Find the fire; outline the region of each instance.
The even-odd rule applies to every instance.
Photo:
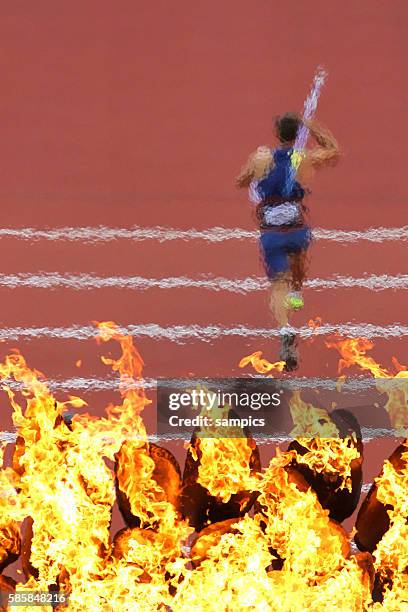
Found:
[[[198,447],[201,453],[198,482],[209,491],[211,495],[218,497],[224,502],[229,501],[232,495],[246,489],[253,490],[256,481],[251,475],[250,463],[249,461],[252,451],[246,438],[204,438],[198,440]]]
[[[376,479],[377,491],[377,499],[387,507],[390,521],[389,528],[377,546],[374,555],[376,568],[383,581],[387,582],[382,608],[391,611],[398,610],[401,600],[408,604],[408,525],[407,521],[408,513],[408,440],[405,440],[405,452],[402,453],[400,470],[396,468],[389,460],[385,462],[381,476]]]
[[[375,361],[374,358],[366,354],[374,347],[374,343],[367,339],[359,338],[354,339],[346,339],[333,342],[326,342],[327,347],[337,349],[341,356],[338,366],[339,373],[348,368],[356,366],[363,371],[369,371],[375,378],[383,380],[377,382],[377,390],[388,395],[388,400],[385,407],[390,417],[391,424],[397,429],[403,429],[408,427],[408,413],[407,409],[408,393],[408,385],[405,379],[408,378],[408,368],[400,364],[394,356],[392,359],[396,373],[392,372]],[[401,383],[397,382],[401,379]]]
[[[322,326],[322,318],[319,316],[314,317],[316,318],[308,320],[308,325],[312,330],[314,332],[320,327]],[[317,334],[313,333],[313,336],[311,336],[309,340],[310,343],[313,343],[315,339],[314,336]]]
[[[314,330],[322,326],[322,319],[320,316],[316,316],[315,319],[310,319],[308,322],[308,326],[312,329]]]
[[[217,497],[224,503],[229,501],[231,496],[245,489],[253,490],[256,482],[252,473],[250,462],[253,447],[247,437],[242,437],[242,431],[237,429],[235,438],[229,430],[230,437],[220,437],[220,433],[213,427],[203,427],[196,441],[196,445],[190,445],[190,451],[196,459],[200,457],[197,482],[203,486],[213,496]],[[230,410],[230,405],[213,407],[212,412],[213,418],[227,418]],[[206,410],[206,404],[202,408],[202,415]],[[210,392],[206,389],[208,402]]]
[[[285,361],[280,361],[272,363],[266,359],[262,357],[262,351],[257,351],[252,354],[248,356],[242,358],[239,363],[239,367],[243,368],[250,364],[251,364],[257,373],[265,374],[275,370],[278,372],[283,372],[285,365]]]
[[[351,464],[359,458],[359,452],[354,444],[352,444],[349,438],[341,438],[337,428],[324,409],[319,409],[302,401],[299,391],[294,391],[290,400],[289,405],[295,427],[290,434],[306,449],[310,451],[298,456],[298,462],[306,465],[316,472],[336,474],[341,477],[340,487],[351,488]],[[284,367],[285,362],[278,362],[274,364],[262,358],[262,352],[258,351],[242,359],[239,366],[244,367],[250,363],[258,373],[266,373],[277,367]]]
[[[58,583],[62,573],[69,573],[75,581],[78,567],[84,567],[84,575],[98,575],[101,569],[101,553],[109,544],[109,528],[114,497],[113,479],[101,456],[95,459],[95,447],[97,440],[91,443],[87,431],[80,422],[74,424],[72,434],[64,422],[62,416],[65,405],[55,401],[44,382],[40,380],[41,374],[29,368],[21,355],[15,352],[0,365],[1,376],[5,378],[11,377],[24,384],[25,410],[17,401],[13,392],[8,388],[9,398],[14,410],[13,421],[17,429],[20,441],[20,452],[14,456],[14,473],[10,471],[2,474],[16,487],[13,498],[1,497],[2,510],[17,522],[29,516],[32,524],[31,555],[29,561],[32,575],[26,585],[18,585],[17,589],[31,588],[37,590],[48,590],[48,585]],[[75,398],[71,402],[78,406],[84,403]]]
[[[248,433],[237,426],[222,426],[208,425],[204,424],[196,429],[188,449],[184,472],[183,509],[196,529],[200,530],[217,517],[239,516],[247,511],[254,501],[256,488],[259,478],[260,464],[259,453],[255,442]],[[214,421],[229,422],[228,417],[234,418],[237,416],[228,404],[218,406],[216,395],[205,389],[208,405],[212,407],[211,415]],[[201,414],[206,412],[207,403],[203,404]]]
[[[347,488],[351,491],[351,469],[353,462],[361,456],[354,439],[340,437],[338,429],[325,409],[315,407],[301,400],[300,391],[295,391],[290,400],[290,409],[295,426],[291,433],[298,443],[308,451],[302,455],[297,455],[296,460],[300,463],[305,464],[315,472],[320,473],[325,473],[331,476],[335,475],[341,478],[340,488]]]
[[[12,377],[25,385],[25,409],[17,403],[13,391],[7,391],[14,410],[13,419],[21,442],[19,453],[15,456],[14,469],[1,473],[10,494],[1,497],[2,513],[17,522],[31,516],[32,527],[31,552],[29,560],[29,580],[25,585],[17,584],[16,589],[47,590],[51,584],[63,585],[70,593],[70,610],[87,609],[87,602],[97,600],[100,610],[109,601],[125,602],[129,595],[129,583],[137,581],[131,598],[135,598],[138,590],[137,579],[142,572],[140,566],[126,565],[109,556],[111,515],[115,497],[114,475],[103,459],[114,460],[125,442],[131,440],[131,450],[139,449],[138,462],[130,475],[129,467],[134,467],[127,456],[121,464],[119,480],[131,502],[132,509],[143,525],[149,520],[158,524],[154,547],[143,546],[147,564],[161,551],[176,547],[176,555],[180,555],[180,540],[192,531],[178,517],[172,504],[163,499],[163,492],[152,479],[154,464],[147,452],[146,431],[140,414],[149,401],[136,383],[141,374],[142,362],[130,339],[122,335],[113,323],[100,324],[100,341],[117,340],[123,349],[119,360],[102,359],[120,373],[122,405],[107,407],[107,418],[97,419],[88,415],[75,416],[70,430],[61,417],[67,403],[80,406],[85,403],[75,397],[63,404],[55,401],[39,373],[29,368],[20,354],[14,352],[0,367],[2,378]],[[160,570],[159,580],[152,579],[152,588],[161,602],[168,588]],[[143,567],[144,562],[139,553],[138,560]],[[11,484],[16,488],[11,496]],[[170,530],[174,531],[173,540],[169,534]]]
[[[376,602],[374,608],[390,611],[407,609],[408,599],[408,526],[407,522],[408,514],[408,500],[407,496],[408,480],[408,440],[405,440],[391,455],[385,462],[381,473],[375,480],[359,511],[356,524],[356,541],[360,549],[373,552],[376,575],[375,587],[373,595]],[[370,524],[374,524],[374,529],[370,529]]]
[[[351,338],[332,342],[326,342],[327,348],[335,348],[339,351],[341,358],[339,361],[338,368],[339,374],[344,369],[356,365],[364,371],[369,371],[375,377],[388,377],[392,376],[386,369],[382,367],[371,357],[365,354],[374,347],[374,343],[367,339],[361,338]]]
[[[272,460],[265,474],[262,492],[258,500],[266,525],[265,532],[269,543],[283,563],[281,571],[272,572],[273,589],[278,595],[274,608],[281,597],[287,599],[286,610],[318,609],[324,604],[340,610],[360,610],[370,599],[370,581],[358,565],[358,558],[350,557],[349,543],[345,532],[338,524],[330,520],[327,513],[317,501],[316,495],[296,473],[289,473],[281,467],[287,466],[290,458],[286,453]]]
[[[85,408],[85,402],[75,396],[62,403],[54,399],[42,374],[29,367],[21,354],[14,350],[0,365],[0,378],[16,380],[23,388],[21,395],[7,387],[17,436],[11,468],[3,465],[4,442],[0,448],[0,570],[21,555],[26,580],[16,584],[2,574],[0,585],[17,591],[58,589],[69,594],[69,610],[103,612],[112,610],[137,611],[170,610],[174,612],[257,609],[290,611],[321,610],[323,606],[342,611],[376,609],[403,610],[406,597],[407,538],[407,469],[386,462],[382,475],[377,479],[378,499],[389,507],[390,525],[373,553],[350,554],[349,536],[335,519],[335,503],[355,482],[355,462],[362,456],[359,443],[352,434],[342,437],[336,422],[324,411],[303,403],[299,395],[291,398],[296,445],[277,453],[263,473],[256,444],[247,431],[231,438],[192,436],[183,476],[172,453],[150,442],[141,414],[150,403],[143,389],[142,372],[143,362],[132,341],[113,322],[99,323],[99,342],[115,341],[121,346],[120,358],[102,357],[102,361],[120,375],[120,403],[108,406],[103,419],[77,413],[69,425],[63,418],[67,407]],[[382,604],[372,600],[374,571],[388,580]],[[126,525],[115,536],[111,532],[112,508],[116,500]],[[202,513],[194,516],[185,509],[195,510],[201,503]],[[401,458],[408,465],[408,448]],[[194,525],[199,532],[191,540]],[[324,480],[324,495],[319,488]]]

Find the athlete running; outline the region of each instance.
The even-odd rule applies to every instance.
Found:
[[[287,113],[275,119],[275,133],[280,145],[272,150],[268,147],[262,146],[252,153],[235,182],[239,188],[249,187],[251,200],[257,204],[256,215],[260,230],[260,247],[266,273],[271,283],[269,306],[272,313],[281,330],[281,342],[280,359],[286,362],[286,370],[294,370],[298,364],[296,336],[287,329],[290,312],[304,306],[301,291],[306,271],[307,251],[311,241],[311,232],[306,220],[307,210],[303,202],[309,182],[317,169],[336,164],[339,158],[339,148],[332,134],[315,121],[305,122],[318,146],[304,151],[294,180],[288,180],[291,174],[293,149],[297,132],[302,120],[297,114]]]

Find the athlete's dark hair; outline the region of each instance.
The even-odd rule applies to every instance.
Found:
[[[283,115],[276,117],[275,122],[275,127],[280,141],[285,142],[295,140],[298,128],[301,122],[299,115],[295,113],[288,112]]]

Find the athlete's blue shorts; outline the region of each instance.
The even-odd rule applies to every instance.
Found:
[[[290,255],[295,254],[307,249],[311,241],[312,235],[309,227],[302,227],[302,228],[285,231],[262,230],[260,236],[260,244],[266,273],[269,279],[274,279],[277,275],[287,272],[290,268]]]

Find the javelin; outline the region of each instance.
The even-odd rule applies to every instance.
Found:
[[[327,73],[323,68],[319,66],[316,71],[313,81],[311,89],[305,101],[303,111],[302,121],[297,133],[294,145],[294,149],[291,158],[292,163],[289,174],[286,186],[287,193],[290,193],[292,188],[296,172],[304,155],[304,152],[309,134],[309,128],[305,125],[305,121],[310,120],[315,114],[319,97],[327,75]]]

